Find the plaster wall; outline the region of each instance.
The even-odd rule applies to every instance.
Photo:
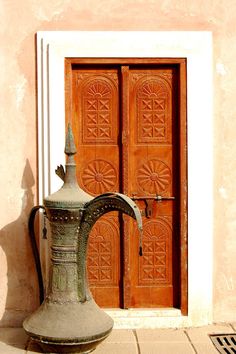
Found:
[[[214,179],[213,183],[214,195],[214,246],[213,317],[214,321],[235,321],[236,299],[236,260],[235,256],[236,244],[235,234],[236,228],[236,204],[234,183],[236,176],[236,146],[234,137],[236,133],[236,108],[234,104],[236,85],[236,29],[235,24],[236,2],[229,0],[188,1],[184,0],[132,0],[118,1],[90,0],[86,1],[78,0],[56,0],[46,1],[30,0],[10,1],[4,0],[0,3],[1,23],[0,34],[1,38],[0,113],[1,120],[0,141],[1,147],[0,152],[1,172],[0,201],[1,210],[0,231],[0,326],[18,326],[23,318],[37,306],[37,284],[27,230],[27,218],[31,207],[37,203],[37,140],[36,93],[36,69],[35,32],[40,31],[57,30],[118,31],[171,31],[175,30],[188,31],[211,31],[213,35],[214,115]],[[198,174],[205,174],[204,167]],[[199,210],[199,223],[201,220],[201,210]],[[201,83],[204,87],[204,76]],[[201,135],[198,142],[201,144]]]

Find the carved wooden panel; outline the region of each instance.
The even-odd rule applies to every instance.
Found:
[[[87,71],[86,73],[77,75],[77,86],[80,90],[81,100],[82,133],[82,140],[84,144],[99,143],[113,144],[116,143],[116,129],[113,118],[117,113],[117,102],[118,84],[116,75],[110,76],[112,75],[102,73],[99,75],[95,73],[89,75]]]
[[[159,195],[163,197],[176,196],[176,190],[178,175],[174,151],[177,147],[177,135],[173,130],[176,120],[174,103],[177,98],[173,95],[175,72],[172,68],[158,69],[129,68],[129,119],[128,150],[129,162],[126,166],[128,177],[128,194],[144,198]],[[130,245],[130,259],[129,263],[130,273],[130,299],[126,306],[135,307],[148,307],[174,306],[174,286],[172,273],[173,265],[173,246],[177,247],[177,241],[173,235],[174,225],[176,218],[174,200],[160,202],[148,201],[151,212],[149,218],[143,217],[144,226],[143,245],[143,257],[138,258],[138,236],[133,222],[128,221],[128,233],[136,235]],[[147,206],[144,201],[137,202],[142,210]]]
[[[84,164],[83,168],[81,172],[81,177],[83,189],[92,194],[96,195],[111,191],[117,190],[118,178],[118,172],[116,168],[112,162],[104,159],[96,159]]]
[[[157,75],[153,73],[153,75],[143,75],[134,74],[133,81],[136,82],[134,89],[134,94],[136,98],[135,103],[137,126],[137,136],[136,138],[138,143],[165,143],[170,142],[171,109],[171,82],[172,74],[167,72],[165,76],[161,73]]]
[[[152,195],[156,195],[160,194],[164,195],[166,191],[170,185],[171,181],[171,170],[169,166],[161,160],[156,159],[152,159],[142,163],[142,164],[137,171],[137,183],[139,188],[143,193],[147,193]]]
[[[166,284],[170,283],[170,270],[171,264],[169,264],[170,258],[170,254],[171,246],[170,242],[171,238],[171,233],[172,231],[169,224],[163,219],[157,218],[156,220],[148,221],[144,224],[143,243],[143,256],[139,258],[139,285]]]
[[[117,227],[108,220],[104,218],[103,221],[98,221],[94,226],[90,235],[89,246],[87,260],[88,275],[90,284],[98,286],[102,283],[103,284],[114,284],[118,273],[116,269],[119,265],[116,263],[116,259],[115,252],[116,244],[119,243],[119,236],[118,232]]]

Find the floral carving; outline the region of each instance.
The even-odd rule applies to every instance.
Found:
[[[150,80],[146,80],[141,86],[138,91],[138,96],[141,97],[154,98],[156,99],[162,97],[162,98],[166,97],[166,89],[160,81],[161,80],[155,79],[148,79]]]
[[[103,98],[106,97],[110,97],[111,93],[111,89],[104,81],[100,80],[95,80],[87,86],[87,96]]]
[[[89,163],[83,171],[82,178],[83,184],[87,191],[93,194],[99,194],[110,191],[114,191],[114,187],[116,186],[117,180],[117,173],[115,169],[110,162],[104,160],[98,159],[100,160],[95,160]]]
[[[156,159],[152,159],[142,165],[142,167],[138,169],[137,177],[138,183],[142,190],[151,194],[158,194],[162,192],[166,191],[171,182],[171,173],[170,169],[165,163],[161,161]]]

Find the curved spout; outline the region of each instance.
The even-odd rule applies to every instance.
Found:
[[[85,206],[87,212],[86,213],[88,217],[94,223],[103,215],[111,211],[116,211],[114,210],[120,211],[136,219],[138,226],[139,230],[142,231],[142,219],[141,214],[137,206],[133,200],[127,196],[123,194],[119,193],[106,193],[98,196],[88,203]],[[94,210],[97,212],[94,214]],[[92,217],[88,216],[92,214]]]
[[[84,221],[89,223],[91,228],[95,222],[103,215],[111,211],[119,211],[124,213],[134,218],[137,222],[138,229],[140,234],[140,245],[139,252],[142,256],[142,230],[143,232],[142,223],[142,217],[139,209],[136,204],[132,199],[125,195],[120,193],[105,193],[96,197],[91,201],[85,205],[86,210],[85,217]]]
[[[90,298],[90,295],[87,284],[86,269],[86,262],[83,261],[86,258],[87,244],[90,232],[92,227],[101,216],[109,212],[114,211],[119,211],[124,213],[132,217],[137,220],[138,229],[140,234],[139,243],[139,255],[142,256],[142,219],[140,211],[137,206],[132,199],[120,193],[107,193],[100,195],[84,205],[84,212],[79,233],[79,244],[80,246],[78,252],[78,276],[80,285],[79,288],[80,289],[79,294],[80,301],[84,302]]]

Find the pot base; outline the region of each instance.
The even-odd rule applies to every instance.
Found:
[[[45,300],[41,306],[31,315],[24,320],[23,327],[33,342],[37,343],[41,347],[45,353],[52,354],[56,353],[61,354],[70,354],[89,353],[95,349],[110,333],[113,327],[113,320],[102,310],[97,306],[93,299],[92,299],[83,303],[78,302],[62,303],[62,304],[51,302]]]
[[[70,352],[66,354],[88,354],[94,352],[94,351],[96,348],[89,351],[83,352]],[[44,354],[55,354],[55,352],[44,352]],[[59,353],[58,351],[57,354],[61,354],[61,352]]]
[[[35,338],[31,338],[31,340],[38,344],[45,354],[88,354],[94,351],[96,348],[107,336],[96,341],[85,343],[72,343],[68,344],[60,343],[62,344],[54,343],[44,343],[39,340],[35,340]]]

